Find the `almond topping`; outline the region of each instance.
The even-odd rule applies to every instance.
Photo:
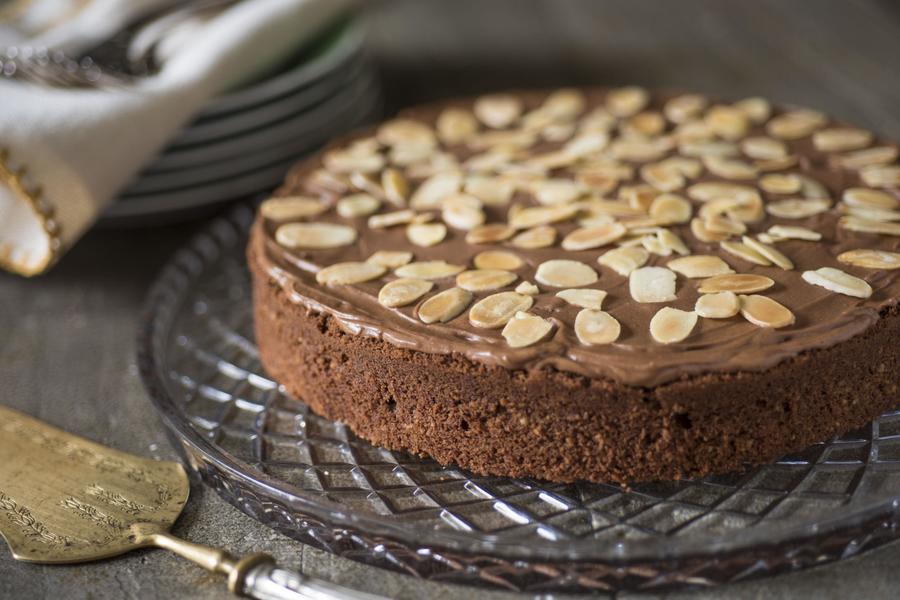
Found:
[[[454,194],[445,198],[442,204],[442,217],[445,222],[453,228],[468,231],[484,223],[485,219],[485,215],[481,207],[481,201],[475,197],[467,194]]]
[[[398,225],[412,223],[416,216],[415,211],[409,210],[401,210],[392,212],[373,215],[368,218],[368,227],[374,229],[385,228]]]
[[[731,254],[749,262],[759,265],[766,266],[771,266],[771,261],[754,249],[744,243],[728,241],[722,241],[720,244],[721,248]]]
[[[395,251],[379,250],[372,254],[366,261],[375,264],[382,266],[388,269],[395,269],[409,263],[413,257],[413,253],[404,251]]]
[[[356,241],[357,233],[354,228],[343,225],[328,223],[288,223],[278,227],[275,233],[275,239],[279,244],[288,248],[321,249],[335,248],[352,244]]]
[[[687,195],[691,198],[698,201],[705,202],[721,198],[733,198],[739,200],[745,199],[758,193],[754,188],[744,185],[725,182],[702,182],[690,186],[687,190]]]
[[[785,270],[791,270],[795,267],[790,259],[774,247],[766,244],[748,236],[743,236],[742,240],[744,244],[761,255],[774,264]]]
[[[471,302],[473,297],[472,293],[458,288],[451,288],[438,293],[419,305],[418,312],[419,319],[428,324],[436,322],[446,323],[462,313]]]
[[[566,289],[557,293],[556,296],[564,300],[569,304],[583,308],[601,310],[603,302],[608,293],[602,290],[590,289]]]
[[[601,345],[613,343],[620,337],[621,327],[618,321],[608,313],[598,309],[585,308],[577,314],[574,324],[574,330],[579,341],[585,345]]]
[[[791,311],[776,301],[765,296],[755,295],[740,295],[741,313],[746,320],[760,327],[779,328],[791,325],[795,322],[795,317]]]
[[[684,186],[686,181],[682,173],[671,165],[663,162],[644,165],[640,170],[640,174],[644,181],[658,190],[665,192],[671,192],[679,189]]]
[[[687,338],[696,325],[699,316],[693,311],[689,312],[669,307],[664,307],[659,310],[650,321],[650,333],[654,340],[663,344],[667,344],[680,342]]]
[[[873,134],[866,130],[851,128],[834,128],[818,131],[813,136],[813,143],[816,149],[823,152],[837,152],[860,149],[870,145],[873,139]]]
[[[759,181],[760,188],[767,192],[774,194],[791,194],[799,192],[802,188],[802,180],[794,174],[769,174],[761,177]]]
[[[662,247],[668,251],[665,255],[669,255],[673,251],[683,256],[690,254],[690,250],[683,242],[680,237],[667,229],[659,229],[656,235],[658,240]]]
[[[846,205],[855,207],[888,210],[893,210],[900,207],[900,200],[885,192],[866,188],[849,188],[843,192],[842,200]]]
[[[508,345],[513,348],[527,347],[543,339],[553,328],[552,322],[546,319],[525,312],[519,311],[506,324],[501,334],[506,340]]]
[[[739,294],[747,294],[766,290],[774,285],[774,281],[767,277],[759,275],[749,274],[729,274],[712,277],[702,281],[698,289],[701,294],[708,294],[729,291]]]
[[[275,221],[293,221],[315,216],[327,210],[328,205],[314,198],[301,196],[283,197],[269,198],[260,205],[260,212],[264,218]]]
[[[856,170],[871,166],[885,165],[894,162],[898,157],[898,149],[893,146],[881,146],[847,153],[839,157],[838,161],[841,166],[847,169]]]
[[[520,257],[510,252],[502,251],[495,251],[491,250],[482,252],[475,256],[473,261],[476,268],[481,269],[498,269],[512,271],[521,267],[524,263]]]
[[[533,297],[508,291],[494,294],[483,299],[473,305],[469,312],[469,321],[475,327],[491,329],[504,326],[517,312],[526,311],[533,305]]]
[[[401,207],[405,206],[407,197],[409,193],[409,186],[406,177],[398,170],[394,168],[388,168],[383,171],[381,177],[381,186],[384,192],[385,197],[388,201],[396,206]]]
[[[554,223],[571,219],[577,212],[579,208],[575,205],[558,205],[554,206],[536,206],[523,208],[510,217],[508,222],[511,227],[518,229],[524,229],[547,224]]]
[[[820,233],[806,228],[793,226],[774,225],[767,230],[769,235],[776,239],[792,239],[812,241],[819,241],[823,237]]]
[[[567,204],[577,200],[581,193],[581,187],[574,181],[566,179],[547,179],[536,182],[532,187],[532,192],[535,196],[538,202],[543,205],[550,205]]]
[[[889,188],[890,187],[900,187],[900,166],[872,166],[863,168],[860,172],[860,176],[864,184],[871,187]]]
[[[404,278],[391,281],[384,285],[379,292],[378,297],[379,303],[389,308],[404,306],[413,303],[431,290],[434,286],[434,282],[417,279]]]
[[[787,199],[768,203],[765,208],[768,213],[775,217],[789,219],[801,219],[810,217],[828,210],[831,205],[831,201],[826,199]]]
[[[732,141],[738,140],[746,135],[750,124],[747,115],[739,109],[730,106],[718,105],[710,108],[705,117],[705,122],[712,132],[721,138]]]
[[[740,235],[746,232],[747,228],[742,222],[714,214],[709,214],[704,220],[704,225],[706,230],[713,233],[719,233],[729,235]]]
[[[466,179],[463,192],[473,195],[482,201],[485,205],[492,206],[504,205],[508,204],[514,192],[516,187],[514,182],[507,179],[481,175],[472,175]]]
[[[741,142],[741,149],[745,155],[751,158],[765,161],[786,159],[788,155],[788,147],[784,142],[764,136],[759,136],[755,137],[748,137]]]
[[[497,269],[477,269],[460,273],[456,279],[456,285],[461,288],[472,292],[489,291],[499,289],[508,285],[517,279],[517,274],[508,271]]]
[[[649,252],[645,249],[641,247],[623,247],[607,251],[598,258],[598,263],[613,270],[621,276],[628,277],[632,271],[645,265],[649,258]]]
[[[459,108],[448,108],[443,111],[438,118],[436,124],[436,128],[441,141],[449,145],[455,145],[463,142],[475,135],[478,130],[478,123],[472,113],[467,110]]]
[[[751,164],[737,159],[731,159],[715,156],[703,156],[703,165],[713,174],[728,179],[740,180],[753,179],[759,174],[757,168]]]
[[[740,309],[740,303],[739,299],[735,293],[728,291],[706,294],[699,297],[695,306],[695,312],[700,316],[704,318],[719,319],[729,318],[738,314]]]
[[[845,252],[837,256],[837,261],[847,264],[859,267],[874,269],[892,270],[900,268],[900,253],[871,249],[858,249]]]
[[[811,284],[823,287],[830,291],[859,298],[867,298],[871,296],[873,292],[872,288],[866,281],[837,269],[830,267],[822,267],[814,271],[806,271],[802,273],[802,278],[807,282]]]
[[[384,167],[385,161],[383,156],[377,153],[365,154],[357,154],[347,150],[334,150],[327,153],[323,156],[323,164],[328,171],[339,174],[347,174],[355,172],[366,173],[372,173],[380,171]]]
[[[368,216],[377,211],[381,205],[381,201],[369,194],[353,194],[338,201],[336,209],[338,214],[342,217],[349,218]]]
[[[767,132],[777,138],[791,140],[808,136],[826,124],[827,118],[820,112],[807,109],[801,109],[787,112],[771,119],[766,126]]]
[[[531,296],[534,296],[540,293],[540,289],[536,285],[532,283],[527,281],[523,281],[518,284],[514,289],[515,292]]]
[[[706,278],[720,275],[729,274],[734,272],[727,263],[717,256],[711,255],[694,255],[675,259],[668,262],[667,266],[668,268],[689,278]]]
[[[435,223],[433,224],[412,224],[408,225],[406,231],[407,239],[413,244],[418,246],[427,247],[433,246],[439,243],[445,239],[447,233],[447,229],[445,225],[441,223]]]
[[[650,266],[636,269],[629,275],[629,288],[632,298],[638,303],[651,303],[672,301],[676,299],[676,274],[668,268]]]
[[[574,251],[591,249],[611,244],[625,235],[628,230],[623,224],[616,222],[592,227],[583,227],[575,230],[564,238],[561,245],[563,249]]]
[[[429,261],[415,262],[407,264],[395,269],[394,273],[399,277],[404,278],[412,278],[432,280],[440,279],[457,275],[465,269],[465,266],[451,264],[439,260]]]
[[[462,177],[459,173],[450,172],[446,173],[439,173],[430,177],[420,184],[410,199],[410,205],[413,209],[420,210],[435,209],[440,207],[444,199],[449,196],[458,192],[462,184]]]
[[[511,244],[516,247],[524,249],[532,249],[543,248],[551,246],[555,243],[556,237],[556,230],[552,227],[544,225],[532,228],[522,232],[517,235],[511,240]]]
[[[737,109],[743,112],[752,123],[763,123],[769,119],[771,112],[771,105],[767,99],[759,97],[751,97],[736,102],[732,105]]]
[[[623,118],[631,116],[643,110],[649,102],[649,94],[645,89],[634,86],[630,86],[610,90],[607,94],[605,100],[606,107],[613,116]]]
[[[701,95],[693,94],[685,94],[673,98],[666,102],[664,109],[664,113],[670,121],[677,124],[685,122],[699,115],[705,108],[708,103],[707,99]]]
[[[653,201],[649,209],[649,215],[663,225],[680,224],[687,223],[691,218],[692,210],[692,206],[690,202],[682,197],[674,194],[667,194],[658,195]]]
[[[900,236],[900,223],[885,222],[851,216],[844,216],[839,221],[839,225],[843,228],[852,231],[881,234],[895,236]]]
[[[698,218],[692,219],[690,224],[692,233],[696,239],[702,242],[709,243],[719,242],[728,238],[729,234],[728,233],[716,232],[709,230],[702,219]]]
[[[556,259],[541,263],[536,270],[535,277],[537,282],[547,286],[563,288],[583,287],[595,283],[598,279],[597,273],[589,266],[579,261]]]
[[[321,284],[330,285],[346,285],[365,282],[381,277],[386,271],[385,267],[373,263],[365,262],[344,262],[332,265],[322,269],[316,275],[316,281]]]
[[[508,239],[515,233],[514,229],[505,224],[497,223],[477,226],[470,230],[466,235],[466,242],[470,244],[483,244],[500,242]]]
[[[521,116],[523,109],[522,101],[518,97],[508,94],[489,94],[476,99],[474,106],[474,113],[480,121],[489,127],[496,129],[502,129],[508,127]]]

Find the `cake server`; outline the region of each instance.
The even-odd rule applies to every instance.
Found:
[[[0,406],[0,534],[6,541],[15,559],[35,563],[80,563],[116,556],[138,548],[154,547],[169,550],[213,572],[227,575],[229,589],[239,595],[266,600],[323,600],[327,599],[376,600],[377,596],[344,588],[278,567],[271,556],[257,553],[239,559],[222,550],[185,541],[170,534],[169,530],[183,510],[189,495],[189,482],[183,467],[175,462],[150,460],[118,451],[65,432],[19,412]]]

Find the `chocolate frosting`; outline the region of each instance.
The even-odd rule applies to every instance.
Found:
[[[449,228],[444,242],[425,248],[410,245],[403,226],[384,229],[368,229],[365,218],[341,218],[333,209],[317,217],[316,221],[349,224],[360,232],[356,244],[325,250],[288,250],[273,239],[278,224],[259,217],[253,235],[257,259],[290,299],[312,311],[328,314],[349,333],[375,337],[401,348],[430,353],[457,353],[473,361],[527,372],[548,367],[594,377],[610,378],[622,384],[649,387],[709,372],[761,371],[808,350],[832,346],[861,333],[878,321],[881,311],[900,300],[900,270],[865,269],[839,263],[835,256],[850,249],[863,248],[898,251],[900,238],[839,229],[837,203],[844,188],[862,186],[856,172],[839,168],[827,154],[817,151],[808,137],[786,143],[801,160],[785,172],[807,174],[827,187],[836,204],[831,210],[805,219],[779,219],[767,214],[763,222],[748,224],[748,235],[763,232],[775,224],[802,226],[822,233],[820,242],[793,240],[779,241],[776,247],[795,263],[794,271],[755,265],[722,251],[717,243],[701,243],[691,233],[688,225],[669,226],[695,254],[717,254],[737,272],[764,275],[776,283],[763,293],[789,308],[797,316],[795,324],[781,329],[759,328],[739,316],[728,319],[701,319],[685,341],[663,346],[650,337],[649,320],[663,305],[693,311],[701,280],[678,276],[676,301],[640,305],[629,296],[628,279],[596,262],[609,247],[577,252],[560,249],[558,241],[553,247],[527,250],[501,244],[475,245],[465,242],[465,232]],[[469,324],[466,311],[448,323],[425,324],[417,318],[417,304],[391,309],[377,303],[378,291],[394,274],[362,284],[327,287],[316,282],[315,273],[325,266],[344,261],[363,261],[380,249],[413,251],[415,261],[442,260],[471,268],[474,255],[490,249],[507,249],[521,257],[525,264],[516,271],[520,280],[533,282],[536,266],[555,257],[582,261],[597,270],[600,280],[588,287],[608,291],[603,308],[621,323],[623,333],[613,345],[587,346],[579,342],[572,327],[580,309],[555,296],[558,289],[542,286],[530,312],[552,320],[556,327],[547,339],[526,348],[510,348],[498,330],[480,329]],[[802,271],[832,266],[868,281],[875,292],[867,299],[845,296],[801,280]],[[276,195],[315,195],[332,204],[339,198],[313,184],[307,176],[322,164],[320,155],[295,167]],[[471,107],[471,99],[412,109],[402,115],[433,124],[443,108],[452,105]],[[485,207],[489,222],[505,222],[507,207]],[[523,93],[526,108],[538,107],[545,96],[540,93]],[[588,91],[589,109],[603,102],[603,90]],[[453,278],[441,279],[424,299],[455,284]],[[578,226],[572,222],[555,225],[560,239]],[[658,94],[648,107],[657,111],[671,94]],[[529,194],[518,191],[511,202],[536,204]],[[663,266],[674,257],[651,256],[647,266]],[[539,153],[557,148],[561,144],[543,142],[533,150]],[[462,160],[471,153],[465,147],[447,148]],[[372,134],[371,129],[339,142],[335,147]],[[787,197],[760,191],[765,202]],[[722,180],[707,174],[690,182]],[[747,135],[766,135],[759,126]],[[900,198],[900,189],[886,190]],[[491,293],[476,293],[475,301]],[[843,126],[833,121],[827,126]]]

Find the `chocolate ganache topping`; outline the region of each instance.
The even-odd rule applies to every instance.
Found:
[[[547,367],[647,387],[702,373],[764,370],[803,351],[835,345],[863,332],[900,298],[900,170],[897,146],[810,109],[775,108],[759,97],[726,104],[694,94],[652,94],[641,88],[497,94],[411,109],[393,120],[340,141],[319,156],[295,167],[273,198],[263,203],[252,235],[253,255],[293,302],[334,318],[345,331],[421,352],[462,354],[472,361],[527,371]]]

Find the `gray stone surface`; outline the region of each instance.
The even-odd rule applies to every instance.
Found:
[[[900,52],[900,6],[893,0],[821,0],[814,2],[703,0],[655,1],[591,0],[414,0],[382,4],[372,18],[371,47],[383,66],[391,108],[442,96],[510,86],[628,82],[682,87],[731,96],[763,94],[780,101],[813,105],[900,139],[900,86],[895,65]],[[0,274],[0,401],[70,430],[133,453],[168,458],[173,456],[159,421],[148,404],[134,365],[134,333],[144,292],[163,261],[195,228],[197,224],[144,230],[91,232],[49,275],[28,281]],[[18,564],[0,547],[0,598],[226,598],[223,581],[161,551],[146,551],[92,565],[57,567]],[[265,550],[306,573],[396,598],[513,598],[517,595],[429,583],[367,567],[300,545],[254,522],[209,492],[198,487],[175,532],[194,541],[222,546],[238,553]],[[671,594],[670,598],[895,598],[900,592],[900,544],[888,545],[857,558],[795,574],[692,593]]]

